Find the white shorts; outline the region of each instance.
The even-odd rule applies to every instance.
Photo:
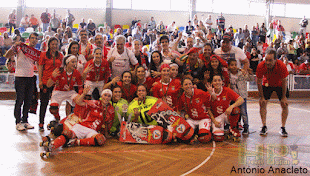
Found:
[[[66,100],[67,101],[73,106],[75,106],[74,99],[78,94],[75,90],[67,91],[60,91],[54,90],[52,93],[51,99],[51,103],[56,103],[60,106],[62,102]]]
[[[90,86],[90,89],[88,93],[87,94],[87,95],[91,95],[95,88],[96,88],[100,91],[99,92],[100,95],[102,90],[103,92],[104,81],[93,82],[93,81],[86,80],[85,82],[85,86],[88,86],[86,85]]]
[[[72,128],[71,130],[74,132],[78,139],[82,139],[89,138],[93,136],[98,134],[98,132],[90,128],[88,128],[79,124],[75,124]]]
[[[212,133],[215,135],[221,136],[219,135],[224,135],[224,122],[227,121],[227,115],[224,113],[220,115],[216,117],[215,116],[215,120],[221,124],[221,127],[220,128],[216,127],[214,123],[212,123],[212,127],[213,129]]]
[[[205,129],[210,131],[211,123],[211,119],[205,119],[199,120],[187,119],[186,121],[188,122],[191,127],[195,130],[196,126],[198,126],[199,130],[201,129]]]

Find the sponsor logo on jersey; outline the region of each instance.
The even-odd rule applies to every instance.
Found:
[[[154,130],[153,133],[153,139],[157,139],[156,140],[161,138],[161,132],[158,130]]]
[[[198,105],[199,101],[199,98],[196,98],[196,102]]]
[[[175,86],[171,86],[173,87],[170,89],[175,90]]]
[[[179,133],[183,133],[185,130],[186,129],[184,124],[180,124],[176,129],[177,132]]]
[[[225,102],[226,100],[226,96],[223,96],[222,100],[223,99]]]

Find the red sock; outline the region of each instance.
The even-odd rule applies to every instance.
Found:
[[[94,138],[87,138],[83,139],[79,139],[77,140],[77,144],[81,146],[95,146],[95,142]]]
[[[238,123],[238,122],[240,115],[230,115],[229,118],[229,120],[231,128],[233,128],[237,127]]]
[[[53,141],[54,149],[56,149],[62,146],[66,143],[66,138],[62,135],[58,137]]]

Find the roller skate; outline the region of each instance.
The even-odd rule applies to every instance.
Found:
[[[47,157],[45,158],[49,158],[55,154],[55,152],[53,150],[53,145],[52,141],[48,140],[46,142],[42,143],[42,147],[44,148],[44,151],[40,153],[40,157],[42,158]]]
[[[229,132],[227,136],[227,139],[231,139],[235,142],[240,142],[241,140],[241,135],[237,127],[233,128],[230,127],[229,130]]]
[[[51,122],[47,125],[47,129],[50,130],[58,124],[58,121],[54,120],[53,121],[49,121]]]

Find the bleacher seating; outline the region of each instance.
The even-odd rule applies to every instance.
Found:
[[[25,28],[21,27],[17,28],[19,29],[20,33],[22,33],[26,31]]]
[[[116,24],[115,26],[114,24],[114,29],[121,28],[122,28],[121,25]]]
[[[0,27],[0,32],[3,33],[7,31],[7,28],[5,27]]]
[[[123,25],[123,29],[129,29],[130,28],[129,25]]]
[[[30,34],[29,32],[25,32],[24,33],[23,32],[21,36],[23,37],[21,38],[28,38]]]
[[[4,57],[0,57],[0,65],[5,65],[6,61],[6,58]]]
[[[73,27],[72,31],[74,28],[78,29],[79,28],[79,24],[74,24]]]

